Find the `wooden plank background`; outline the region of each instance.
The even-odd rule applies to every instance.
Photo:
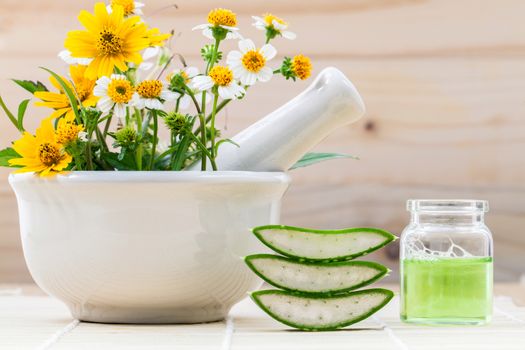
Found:
[[[178,34],[174,42],[175,50],[185,56],[189,64],[199,64],[198,48],[204,43],[200,33],[190,31],[195,24],[204,23],[208,9],[219,6],[231,8],[237,13],[242,33],[260,43],[263,35],[250,26],[251,16],[269,11],[286,19],[299,37],[294,41],[279,39],[275,42],[280,57],[301,52],[312,57],[316,72],[327,66],[336,66],[345,72],[360,90],[368,108],[367,118],[358,123],[338,131],[318,146],[317,150],[346,152],[358,155],[361,161],[337,161],[293,172],[293,183],[284,201],[282,223],[323,228],[362,225],[379,226],[399,233],[409,220],[403,204],[407,198],[477,198],[490,200],[491,210],[486,221],[494,232],[496,253],[496,279],[515,280],[525,273],[525,235],[520,231],[525,225],[525,23],[525,2],[518,0],[339,0],[177,1],[177,10],[171,0],[147,0],[147,20],[165,30],[175,29]],[[92,1],[31,0],[0,0],[0,93],[13,108],[25,96],[8,78],[48,79],[38,66],[44,66],[61,71],[66,67],[56,57],[67,31],[79,27],[75,16],[81,8],[92,9]],[[244,102],[230,107],[221,121],[228,135],[235,133],[284,103],[307,86],[307,82],[291,83],[277,78],[266,84],[260,84],[252,89]],[[7,169],[0,172],[0,282],[29,281],[20,246],[15,199],[6,182]],[[17,135],[5,117],[0,122],[0,146],[7,146]],[[393,246],[375,255],[395,269],[398,248]],[[28,126],[31,130],[50,111],[33,107],[30,112]]]

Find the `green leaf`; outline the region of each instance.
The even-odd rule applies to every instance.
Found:
[[[44,84],[38,81],[35,82],[27,80],[22,80],[12,79],[14,82],[32,94],[33,94],[38,91],[48,91],[48,90]]]
[[[394,293],[388,289],[374,288],[327,296],[316,294],[309,294],[277,290],[262,290],[251,293],[251,298],[263,311],[276,320],[291,327],[307,331],[327,331],[343,328],[367,318],[382,308],[394,297]]]
[[[359,158],[351,155],[336,153],[307,153],[296,163],[288,170],[298,169],[296,168],[306,167],[320,162],[329,160],[342,158],[359,159]]]
[[[218,63],[222,59],[223,55],[221,51],[217,51],[216,55],[215,53],[215,49],[214,45],[210,44],[208,44],[201,48],[201,55],[205,62],[213,63],[214,64]]]
[[[360,260],[336,262],[317,262],[299,261],[277,255],[267,254],[254,254],[244,258],[246,264],[251,270],[269,284],[277,288],[295,292],[331,295],[342,293],[361,288],[379,280],[388,274],[389,269],[378,263]],[[305,285],[304,281],[310,281]]]
[[[52,71],[46,68],[42,67],[39,67],[42,69],[50,73],[58,82],[66,94],[69,100],[71,106],[76,118],[77,123],[81,124],[83,122],[82,121],[79,114],[77,100],[75,95],[71,89],[65,81],[58,75]]]
[[[19,167],[10,165],[8,161],[11,159],[18,158],[22,157],[12,148],[10,147],[2,150],[0,150],[0,166],[5,167]]]
[[[215,153],[218,153],[218,150],[221,144],[222,145],[224,143],[229,143],[234,145],[238,148],[240,148],[240,145],[233,141],[234,140],[228,139],[223,139],[219,141],[218,141],[216,145],[215,146]]]
[[[110,153],[103,153],[102,159],[112,166],[117,170],[125,171],[128,170],[136,170],[137,168],[134,157],[130,153],[126,152],[122,159],[118,159],[120,158],[118,153],[108,152]]]
[[[22,101],[19,106],[18,109],[18,115],[17,122],[18,130],[22,132],[26,130],[24,129],[23,125],[23,121],[24,117],[28,104],[30,101],[30,99],[25,99],[27,100]]]
[[[3,100],[0,95],[0,106],[3,110],[11,122],[18,128],[18,124],[17,120],[13,114],[8,108]]]
[[[282,225],[266,225],[253,228],[252,231],[259,240],[268,247],[277,253],[297,260],[320,261],[338,261],[349,260],[366,255],[383,247],[398,238],[391,233],[382,229],[362,227],[341,229],[337,230],[322,230]],[[286,236],[286,241],[281,238]]]

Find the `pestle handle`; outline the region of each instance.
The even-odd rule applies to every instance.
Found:
[[[306,90],[281,107],[247,128],[231,139],[241,147],[226,143],[221,145],[217,159],[218,170],[259,171],[286,171],[305,154],[332,132],[338,128],[357,121],[365,114],[365,106],[359,94],[354,86],[342,72],[335,68],[331,67],[324,69]],[[200,170],[199,164],[195,164],[188,170]]]

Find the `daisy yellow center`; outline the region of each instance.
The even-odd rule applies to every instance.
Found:
[[[181,71],[180,74],[183,78],[186,84],[190,82],[190,79],[187,73],[183,71]]]
[[[113,8],[116,6],[122,6],[124,11],[124,15],[127,16],[131,14],[132,14],[135,9],[135,2],[132,0],[111,0],[111,7]]]
[[[264,66],[266,61],[264,57],[259,51],[255,50],[251,50],[244,54],[242,58],[242,63],[243,65],[248,71],[256,73],[260,71]]]
[[[109,83],[108,88],[108,95],[114,103],[126,103],[130,101],[133,95],[134,90],[131,84],[128,80],[120,79],[114,79]]]
[[[115,33],[109,29],[105,29],[100,33],[96,43],[96,47],[99,52],[103,55],[114,55],[122,52],[123,40]]]
[[[59,122],[56,132],[56,141],[61,144],[65,145],[71,142],[77,140],[79,132],[83,131],[83,127],[68,121],[69,122]]]
[[[274,20],[278,23],[283,25],[287,25],[287,23],[282,19],[278,17],[271,14],[272,13],[268,13],[264,15],[264,20],[268,26],[273,26],[273,22]]]
[[[189,83],[191,79],[187,73],[183,71],[179,71],[181,72],[177,73],[184,81],[184,83],[189,84]],[[169,83],[175,76],[175,74],[174,73],[169,73],[166,77],[166,79]]]
[[[307,57],[303,55],[297,55],[293,57],[291,68],[294,73],[302,80],[304,80],[308,78],[311,74],[312,69],[312,65],[310,59]]]
[[[60,150],[57,146],[50,143],[42,143],[39,147],[39,158],[42,163],[43,164],[48,167],[58,164],[62,160],[62,155]]]
[[[237,23],[236,17],[235,13],[230,10],[221,8],[217,8],[210,11],[207,19],[209,23],[215,26],[223,25],[226,26],[235,27]]]
[[[228,86],[233,80],[233,73],[228,67],[220,66],[214,66],[210,71],[208,75],[211,77],[214,83],[219,86]]]
[[[160,97],[162,90],[163,85],[160,81],[156,80],[146,80],[142,82],[137,86],[136,90],[139,95],[144,98],[156,98]]]
[[[91,93],[91,89],[86,89],[86,87],[82,86],[76,86],[76,91],[78,95],[79,100],[82,102],[86,100],[90,95]]]

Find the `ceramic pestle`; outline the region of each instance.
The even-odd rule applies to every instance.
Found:
[[[220,147],[216,161],[218,170],[257,171],[286,171],[306,153],[336,129],[359,120],[365,114],[365,106],[359,94],[354,86],[342,72],[335,68],[331,67],[324,69],[307,89],[287,103],[233,137],[232,139],[238,146],[228,143],[223,143]],[[196,172],[202,168],[199,161],[188,169]],[[211,169],[208,163],[207,169]]]

